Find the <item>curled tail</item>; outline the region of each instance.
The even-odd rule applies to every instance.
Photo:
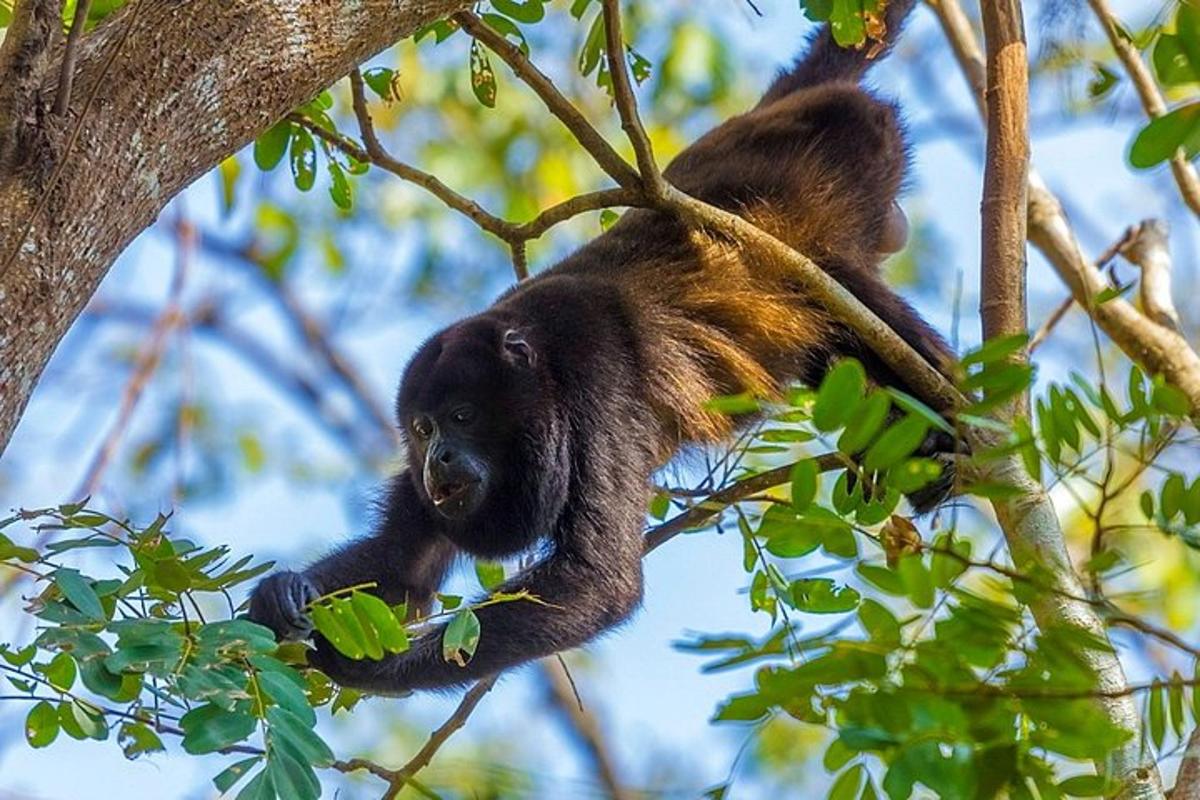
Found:
[[[781,73],[767,90],[759,104],[763,106],[801,89],[835,81],[858,82],[869,68],[889,51],[896,40],[907,16],[915,4],[915,0],[885,0],[882,39],[873,44],[870,40],[858,48],[843,48],[835,41],[830,24],[826,23],[811,41],[806,53],[799,57],[791,68]]]

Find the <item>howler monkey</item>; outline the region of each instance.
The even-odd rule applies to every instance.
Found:
[[[836,357],[855,356],[878,383],[904,388],[904,377],[893,373],[844,325],[829,315],[782,266],[754,261],[734,245],[697,235],[661,211],[631,210],[607,232],[560,263],[507,292],[490,309],[447,328],[424,343],[408,366],[399,389],[397,412],[408,446],[408,468],[391,480],[377,531],[301,571],[267,577],[252,594],[249,616],[288,640],[308,637],[312,629],[303,609],[312,598],[338,588],[371,581],[386,601],[428,604],[458,553],[490,558],[510,556],[545,541],[549,555],[507,582],[504,591],[526,590],[543,601],[496,604],[478,610],[483,634],[472,659],[464,667],[443,658],[440,628],[414,640],[410,650],[378,661],[345,659],[318,635],[310,661],[340,684],[380,693],[455,685],[580,644],[628,618],[642,600],[643,529],[653,473],[685,444],[721,441],[736,423],[707,407],[712,396],[744,392],[770,396],[790,381],[816,384]],[[857,85],[871,60],[864,52],[839,49],[827,28],[814,39],[806,56],[777,78],[753,110],[728,120],[682,152],[664,172],[670,182],[691,195],[744,216],[814,259],[933,364],[947,364],[949,348],[879,277],[881,255],[903,243],[903,219],[895,202],[906,168],[906,148],[895,108]],[[913,0],[891,0],[886,15],[893,36]],[[912,500],[920,508],[940,501],[945,484]],[[952,447],[931,439],[924,452]]]

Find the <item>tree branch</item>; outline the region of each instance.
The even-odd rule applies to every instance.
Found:
[[[239,0],[234,14],[225,0],[134,0],[79,41],[73,96],[84,92],[104,114],[87,114],[85,126],[43,125],[36,131],[47,143],[28,151],[32,160],[18,173],[0,171],[0,261],[0,392],[0,452],[5,446],[52,351],[93,293],[116,256],[157,217],[170,198],[359,63],[421,26],[466,5],[466,0],[363,0],[333,9],[328,2],[297,3],[292,0]],[[12,148],[13,102],[29,93],[3,78],[0,82],[0,148]],[[9,27],[0,64],[10,68],[27,37]],[[30,91],[50,97],[61,73],[50,63]],[[36,8],[59,7],[51,0],[22,0],[21,17]],[[65,147],[72,134],[87,146]],[[44,178],[51,169],[57,173],[52,183]]]
[[[17,0],[12,9],[12,16],[0,47],[0,170],[10,169],[29,155],[29,144],[39,122],[38,105],[42,79],[49,67],[49,56],[59,30],[60,0]]]
[[[523,52],[471,12],[464,11],[453,15],[453,20],[473,37],[481,42],[508,64],[515,74],[533,90],[553,115],[560,120],[607,174],[622,187],[640,187],[639,175],[612,147],[573,104],[565,98],[549,78],[534,65]],[[622,59],[619,64],[623,70],[624,64]]]
[[[574,685],[565,665],[560,658],[546,658],[538,663],[549,703],[562,719],[587,754],[606,796],[612,800],[632,800],[633,794],[626,789],[618,774],[613,756],[596,717],[585,709],[575,693]]]
[[[1200,725],[1191,734],[1181,760],[1174,787],[1171,796],[1171,800],[1200,800]]]
[[[464,726],[467,720],[483,698],[494,685],[499,676],[493,675],[477,681],[464,695],[459,705],[449,718],[431,734],[427,742],[403,767],[393,770],[385,768],[371,761],[359,758],[336,762],[332,768],[345,773],[365,770],[387,782],[389,787],[383,796],[384,800],[391,800],[407,785],[412,784],[412,778],[431,761],[438,751],[453,734]]]
[[[1191,405],[1193,420],[1200,420],[1200,357],[1180,334],[1153,323],[1121,297],[1098,305],[1094,300],[1109,284],[1084,254],[1067,220],[1060,203],[1035,171],[1030,170],[1028,190],[1028,232],[1030,240],[1050,262],[1078,302],[1122,351],[1151,374],[1161,374],[1185,393]],[[957,0],[926,0],[937,16],[982,111],[985,65],[973,32]]]
[[[1020,0],[983,0],[982,7],[987,50],[986,84],[987,156],[984,179],[981,309],[985,339],[1027,332],[1025,304],[1025,260],[1026,188],[1028,184],[1028,68]],[[1010,453],[990,463],[991,479],[1020,488],[1016,496],[992,501],[1016,568],[1039,567],[1048,572],[1055,591],[1040,593],[1030,606],[1041,629],[1067,625],[1107,639],[1103,624],[1090,604],[1071,598],[1084,595],[1071,562],[1058,518],[1041,485],[1031,479],[1018,456]],[[1140,729],[1140,717],[1129,697],[1131,693],[1121,663],[1112,652],[1096,650],[1084,656],[1097,675],[1098,689],[1094,694],[1109,720],[1132,733]],[[1143,757],[1136,734],[1096,768],[1106,771],[1111,768],[1124,785],[1122,796],[1132,798],[1162,797],[1160,781],[1154,760]],[[1023,414],[1027,401],[1006,409],[1007,415]],[[1017,353],[1015,359],[1026,361],[1026,353]]]
[[[986,84],[987,131],[985,164],[981,207],[982,227],[980,309],[984,340],[1028,332],[1026,292],[1026,189],[1028,181],[1029,156],[1027,51],[1020,0],[984,0],[982,7],[987,53]],[[1022,393],[1003,411],[1010,419],[1028,412],[1028,393]],[[1025,364],[1029,356],[1024,349],[1011,355],[1008,360]]]
[[[620,12],[620,0],[602,0],[602,10],[605,28],[606,54],[614,96],[624,132],[632,145],[643,185],[652,198],[660,198],[666,184],[657,167],[649,138],[640,120],[636,101],[626,64]]]
[[[54,112],[56,116],[64,116],[69,109],[78,53],[79,43],[85,28],[92,0],[78,0],[74,13],[71,26],[66,43],[60,69],[60,77],[55,99]]]
[[[1137,48],[1120,26],[1106,0],[1088,0],[1091,7],[1116,54],[1131,79],[1146,114],[1151,120],[1167,113],[1166,103],[1148,67],[1143,61]],[[1200,179],[1195,168],[1181,149],[1170,160],[1171,170],[1182,197],[1194,214],[1200,215]]]

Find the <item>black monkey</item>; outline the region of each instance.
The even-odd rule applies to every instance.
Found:
[[[318,636],[311,661],[341,684],[381,693],[455,685],[580,644],[628,618],[642,600],[642,534],[652,474],[685,444],[719,441],[731,434],[732,420],[705,408],[711,396],[746,391],[768,396],[795,379],[815,385],[838,356],[856,356],[878,383],[906,387],[849,329],[828,315],[780,266],[753,262],[731,245],[694,234],[663,212],[633,209],[603,235],[559,264],[508,292],[486,311],[439,332],[421,347],[403,376],[396,409],[408,443],[409,468],[391,480],[378,530],[300,572],[283,572],[266,578],[251,595],[250,616],[285,638],[305,638],[312,631],[302,607],[317,594],[372,580],[388,602],[428,604],[458,552],[490,558],[517,554],[544,540],[550,549],[544,560],[505,583],[504,591],[528,590],[546,603],[511,602],[479,609],[483,634],[473,659],[464,667],[443,659],[440,628],[414,641],[409,651],[377,661],[346,659]],[[670,182],[691,195],[743,215],[814,259],[934,364],[948,364],[949,347],[877,274],[882,254],[903,242],[903,218],[895,203],[908,159],[895,108],[858,87],[870,60],[863,52],[839,49],[826,28],[792,69],[778,77],[755,108],[723,123],[680,154],[665,171]],[[886,12],[892,36],[913,4],[912,0],[892,0]],[[942,500],[948,481],[911,500],[921,509]],[[952,450],[954,444],[931,438],[924,451]]]

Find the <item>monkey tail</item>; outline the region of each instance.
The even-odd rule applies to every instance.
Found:
[[[826,23],[812,39],[806,53],[798,58],[791,68],[780,73],[764,95],[759,105],[764,106],[802,89],[833,81],[845,81],[857,83],[874,63],[882,59],[894,44],[907,17],[915,4],[915,0],[886,0],[883,16],[884,29],[882,41],[873,46],[869,43],[859,48],[842,48],[834,39],[830,25]]]

